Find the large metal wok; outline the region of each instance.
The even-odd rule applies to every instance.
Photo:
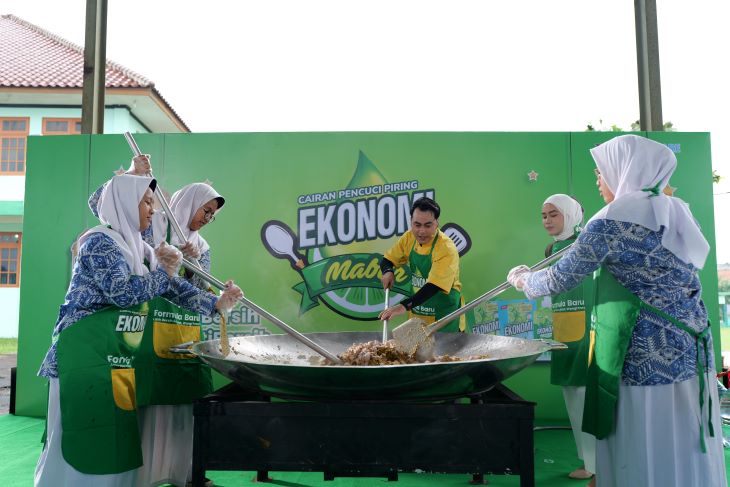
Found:
[[[213,368],[243,387],[268,395],[292,399],[365,400],[447,398],[485,391],[531,364],[543,353],[555,348],[556,344],[543,341],[488,335],[476,335],[452,333],[435,334],[436,355],[450,355],[463,358],[471,356],[486,356],[486,358],[453,362],[435,362],[403,365],[369,366],[324,365],[322,357],[289,335],[245,336],[230,339],[231,352],[226,358],[221,354],[219,339],[194,343],[189,350]],[[353,344],[381,339],[381,334],[376,332],[307,333],[309,338],[336,354],[340,354]]]

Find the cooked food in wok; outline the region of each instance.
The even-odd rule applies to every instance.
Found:
[[[445,362],[454,362],[468,360],[481,360],[491,358],[488,354],[460,356],[446,354],[436,356],[426,361],[419,360],[415,353],[409,353],[399,349],[393,339],[384,343],[377,340],[355,343],[337,356],[342,360],[342,364],[335,364],[321,356],[315,355],[311,356],[297,355],[296,361],[286,357],[260,356],[261,359],[274,361],[281,364],[292,364],[305,358],[310,365],[377,366]],[[218,350],[222,356],[235,359],[236,355],[243,355],[234,346],[229,348],[227,352],[224,352],[225,341],[221,338]]]
[[[487,390],[535,361],[540,354],[550,350],[551,346],[539,341],[500,336],[453,333],[438,333],[435,337],[437,356],[447,355],[461,360],[423,363],[419,362],[377,366],[327,365],[324,358],[288,335],[263,335],[230,338],[231,353],[226,356],[221,355],[219,339],[194,344],[190,351],[221,373],[246,389],[254,390],[266,395],[295,399],[380,400],[430,398],[448,398]],[[313,333],[306,336],[341,357],[351,347],[377,340],[379,345],[383,334],[372,332],[340,332],[336,333]]]
[[[339,355],[345,365],[362,365],[367,366],[390,365],[416,363],[416,359],[411,355],[399,350],[395,347],[394,342],[390,340],[384,343],[376,340],[366,342],[356,343],[352,345]]]
[[[338,356],[342,359],[344,365],[367,366],[412,364],[421,363],[413,353],[408,353],[398,349],[394,340],[389,340],[385,343],[375,340],[362,343],[355,343]],[[464,360],[476,360],[488,358],[488,355],[475,355],[464,357],[460,357],[449,355],[440,355],[427,362],[452,362]]]

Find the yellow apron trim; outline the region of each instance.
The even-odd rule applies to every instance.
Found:
[[[174,359],[188,359],[195,356],[192,354],[186,354],[172,353],[169,351],[170,347],[177,344],[200,340],[200,330],[199,326],[188,326],[171,323],[155,321],[153,325],[153,345],[155,353],[159,358]]]
[[[585,311],[571,311],[569,312],[561,312],[553,314],[553,338],[560,342],[571,342],[580,341],[585,336]]]
[[[589,341],[588,361],[588,365],[591,365],[595,350],[595,339],[596,335],[595,330],[590,330]]]
[[[135,376],[135,370],[132,368],[125,368],[123,369],[111,369],[111,375],[113,396],[116,406],[123,410],[132,411],[136,409]]]

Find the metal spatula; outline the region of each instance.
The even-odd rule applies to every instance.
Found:
[[[388,327],[387,325],[388,321],[386,318],[384,321],[383,319],[383,323],[382,342],[385,343],[388,339]],[[384,306],[384,310],[387,310],[389,306],[389,288],[386,288],[385,291]]]
[[[420,318],[412,318],[406,321],[392,331],[393,338],[398,349],[414,356],[421,362],[431,360],[434,356],[435,340],[432,335],[453,320],[485,301],[495,297],[511,287],[510,282],[505,282],[435,322],[430,325]],[[533,265],[530,269],[531,272],[540,270],[559,258],[571,248],[572,244]]]

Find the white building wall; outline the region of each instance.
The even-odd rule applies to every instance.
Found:
[[[0,176],[0,201],[24,201],[24,196],[25,176]]]
[[[81,118],[81,107],[5,106],[0,106],[0,117],[29,117],[29,135],[42,135],[42,118]],[[20,288],[0,288],[0,337],[18,337],[19,309],[19,300]],[[149,132],[131,114],[126,108],[119,107],[105,109],[105,118],[104,133]],[[1,175],[0,180],[0,201],[24,201],[25,176],[9,176]],[[32,153],[27,158],[26,164],[32,164]],[[22,225],[17,231],[22,231]]]
[[[0,320],[0,338],[18,337],[19,310],[19,302],[20,288],[0,288]]]

